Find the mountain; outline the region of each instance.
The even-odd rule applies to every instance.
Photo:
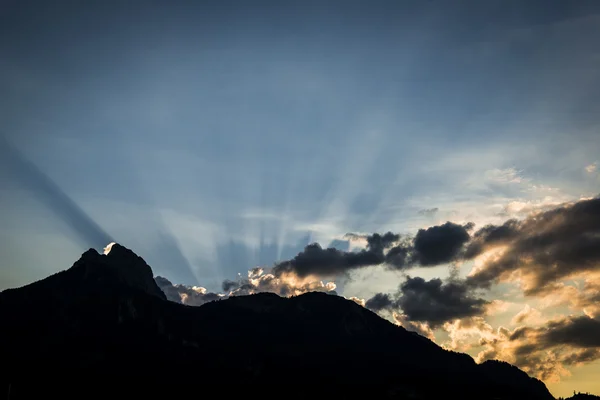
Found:
[[[11,399],[50,397],[193,396],[251,396],[284,398],[306,396],[436,399],[454,398],[501,399],[553,399],[543,383],[506,362],[490,361],[477,365],[469,355],[444,350],[428,339],[393,324],[354,302],[334,295],[313,292],[290,298],[264,293],[215,301],[199,307],[191,307],[168,301],[154,281],[151,268],[128,248],[115,244],[106,256],[89,249],[71,268],[29,285],[0,293],[0,357],[7,396]]]
[[[585,393],[577,393],[572,396],[565,399],[563,400],[600,400],[600,396],[596,396],[591,394]]]

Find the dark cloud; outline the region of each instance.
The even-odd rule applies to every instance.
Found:
[[[414,256],[419,265],[426,266],[437,265],[451,261],[456,258],[463,246],[470,238],[468,231],[470,225],[466,226],[455,224],[451,222],[447,222],[439,226],[434,226],[427,229],[420,229],[417,233],[414,240]]]
[[[376,295],[366,301],[365,306],[367,308],[374,311],[380,311],[392,307],[394,303],[391,298],[389,294],[377,293]]]
[[[411,245],[404,244],[396,246],[390,249],[386,255],[385,262],[392,267],[396,269],[402,269],[410,267],[409,261],[409,257],[411,254]]]
[[[600,348],[591,348],[580,351],[574,352],[562,358],[562,362],[567,365],[572,365],[583,364],[595,361],[595,360],[600,359]]]
[[[102,248],[115,240],[101,228],[90,216],[47,175],[42,171],[30,160],[0,135],[0,161],[8,170],[12,172],[21,183],[35,194],[36,198],[40,200],[76,234],[76,239],[82,241],[84,245],[95,248]]]
[[[386,310],[391,311],[401,310],[406,321],[427,323],[433,330],[446,322],[462,318],[476,316],[484,314],[490,302],[481,298],[476,297],[471,288],[463,281],[454,278],[444,283],[441,279],[434,279],[427,281],[419,277],[413,278],[409,277],[400,286],[397,293],[392,295],[379,293],[366,301],[366,307],[376,311]]]
[[[494,338],[482,339],[480,344],[486,348],[477,356],[478,362],[496,358],[508,361],[524,370],[530,374],[544,380],[555,380],[568,373],[563,366],[588,363],[600,359],[600,321],[585,315],[562,317],[547,322],[543,325],[538,327],[519,327],[512,331],[500,329]]]
[[[379,253],[391,247],[400,240],[400,235],[388,232],[382,235],[375,233],[372,235],[366,237],[367,243],[367,249],[373,252]]]
[[[533,328],[527,327],[521,327],[517,328],[509,335],[508,340],[513,341],[521,339],[527,336],[528,332]]]
[[[550,288],[548,284],[578,272],[597,268],[600,261],[600,199],[596,198],[560,207],[531,216],[523,220],[510,219],[501,225],[487,225],[471,234],[474,225],[470,223],[462,225],[450,222],[419,230],[413,238],[389,232],[382,234],[376,233],[369,235],[350,233],[345,236],[349,240],[364,240],[367,248],[357,251],[350,251],[332,247],[324,248],[317,243],[309,244],[293,258],[275,265],[271,273],[278,278],[290,273],[302,279],[309,276],[326,277],[342,276],[355,269],[384,264],[390,269],[406,270],[416,266],[428,267],[460,260],[471,259],[496,246],[507,246],[505,253],[485,265],[466,280],[472,288],[483,288],[519,269],[524,270],[523,278],[527,295]],[[255,290],[231,281],[223,281],[223,291],[228,292],[235,290]],[[458,290],[458,286],[449,283],[449,289]],[[263,285],[269,286],[266,277]]]
[[[570,276],[588,271],[598,270],[600,263],[600,197],[559,207],[552,210],[533,215],[521,221],[511,220],[500,226],[487,226],[476,232],[465,253],[465,257],[473,257],[488,249],[501,245],[507,246],[504,252],[469,278],[469,283],[475,286],[487,287],[494,282],[507,278],[512,273],[518,270],[523,280],[526,294],[535,294],[551,288],[551,284]]]
[[[279,276],[285,273],[292,273],[302,277],[312,275],[325,277],[330,276],[342,275],[353,269],[380,264],[386,261],[382,252],[376,252],[369,249],[363,250],[356,252],[346,252],[331,248],[324,249],[317,243],[307,245],[304,250],[289,261],[285,261],[276,265],[273,270],[275,275]]]
[[[417,266],[432,266],[450,262],[459,258],[463,247],[470,237],[468,231],[472,228],[472,224],[460,225],[448,222],[442,225],[419,230],[414,238],[403,236],[389,232],[382,234],[363,235],[352,233],[345,234],[347,239],[354,240],[364,239],[367,243],[366,249],[354,252],[344,251],[333,248],[322,248],[319,244],[315,243],[309,245],[292,259],[278,264],[274,267],[274,273],[279,276],[284,273],[294,273],[301,277],[312,275],[319,276],[334,276],[346,274],[351,270],[385,263],[392,269],[405,269]]]
[[[514,219],[506,221],[503,225],[497,226],[491,225],[487,225],[475,232],[472,239],[466,249],[464,257],[470,259],[479,255],[491,247],[506,243],[506,242],[515,238],[518,231],[518,221]]]
[[[238,287],[238,284],[235,282],[227,279],[222,282],[222,290],[226,292],[228,292],[237,287]]]
[[[559,345],[564,344],[576,347],[590,348],[595,347],[600,348],[600,320],[594,319],[587,316],[576,316],[554,321],[550,321],[541,335],[541,341],[548,345]]]
[[[427,322],[431,328],[435,328],[446,322],[461,318],[479,315],[483,314],[489,302],[483,299],[475,297],[468,286],[462,281],[455,280],[443,283],[441,279],[434,279],[427,281],[419,277],[407,279],[400,287],[400,295],[396,304],[401,308],[406,316],[412,321]]]

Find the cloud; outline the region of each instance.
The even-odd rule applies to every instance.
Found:
[[[584,168],[586,172],[591,174],[597,171],[598,165],[598,163],[596,162],[593,163],[588,165]]]
[[[499,225],[487,225],[473,232],[473,223],[459,224],[450,222],[418,230],[414,236],[391,233],[369,235],[354,233],[346,234],[345,239],[353,243],[362,243],[363,249],[347,251],[310,244],[294,258],[277,264],[270,270],[255,268],[249,271],[247,276],[223,282],[223,293],[216,296],[234,296],[266,291],[288,296],[316,290],[334,294],[335,284],[322,282],[321,277],[343,275],[355,269],[382,264],[387,268],[404,271],[417,266],[425,267],[474,259],[474,269],[464,280],[455,273],[445,280],[406,276],[395,293],[378,293],[366,300],[354,297],[350,299],[410,330],[434,339],[434,330],[440,329],[447,333],[449,340],[441,345],[456,350],[467,351],[476,346],[484,347],[477,360],[500,359],[516,365],[540,379],[552,381],[571,373],[565,368],[599,359],[600,315],[600,272],[597,267],[600,259],[600,199],[592,198],[533,213],[522,219],[510,219]],[[485,318],[509,309],[517,311],[516,303],[485,299],[481,292],[496,282],[519,281],[526,295],[535,295],[539,302],[535,308],[525,304],[509,321],[516,329],[493,328]],[[211,298],[204,289],[172,286],[165,289],[173,292],[169,297],[197,304],[205,302]],[[541,311],[557,305],[569,305],[583,315],[546,320]],[[565,283],[564,279],[577,277],[577,282]]]
[[[559,206],[564,202],[552,196],[547,196],[542,199],[536,200],[514,200],[505,205],[500,213],[498,213],[498,216],[503,217],[525,217],[537,212],[550,210]]]
[[[562,279],[597,270],[600,265],[600,197],[561,206],[551,210],[534,214],[522,220],[510,220],[499,226],[489,225],[477,231],[468,245],[464,257],[473,258],[495,249],[500,249],[496,257],[492,257],[472,272],[468,278],[469,284],[480,287],[489,287],[493,282],[519,280],[526,294],[536,294],[553,289],[554,285]]]
[[[369,299],[365,303],[365,307],[375,312],[387,309],[392,307],[395,305],[389,294],[382,293],[378,293]]]
[[[379,293],[365,301],[365,307],[383,315],[392,314],[394,321],[410,330],[432,337],[434,329],[441,329],[448,334],[447,348],[463,351],[479,346],[484,347],[477,357],[479,363],[488,359],[500,359],[518,366],[530,374],[548,382],[556,381],[571,374],[567,367],[589,363],[600,358],[600,198],[589,198],[548,208],[548,204],[538,208],[522,219],[510,219],[499,225],[486,225],[470,234],[471,224],[462,226],[445,224],[419,231],[406,247],[404,269],[414,265],[436,264],[443,260],[475,260],[473,271],[464,279],[458,279],[455,274],[445,281],[440,279],[407,278],[394,293]],[[492,284],[506,281],[518,282],[525,295],[536,296],[539,305],[536,309],[526,304],[509,322],[517,328],[511,330],[501,326],[495,330],[485,318],[490,315],[508,310],[507,302],[489,301],[479,295],[479,289],[489,289]],[[577,311],[578,315],[560,317],[550,320],[544,318],[543,310],[564,304]],[[437,244],[436,237],[444,238]]]
[[[354,269],[378,265],[385,263],[400,268],[404,266],[410,247],[409,241],[397,234],[389,232],[383,234],[362,235],[351,233],[347,234],[346,238],[354,242],[364,240],[366,244],[366,248],[356,251],[343,251],[332,247],[324,249],[317,243],[310,244],[301,252],[296,255],[293,259],[281,262],[273,268],[273,273],[277,276],[288,273],[292,273],[300,277],[314,276],[327,277],[343,275]]]
[[[0,159],[7,169],[15,174],[21,184],[25,186],[73,231],[76,235],[76,239],[83,241],[87,247],[102,248],[115,240],[106,232],[68,195],[58,185],[55,181],[46,174],[16,148],[0,135]]]
[[[488,340],[493,340],[495,333],[491,325],[481,316],[475,316],[447,322],[443,325],[443,330],[448,333],[449,341],[442,344],[443,347],[458,351],[466,352],[474,345],[473,340],[476,339],[484,338]]]
[[[174,284],[164,277],[157,276],[155,280],[157,284],[165,294],[168,300],[192,306],[199,306],[208,302],[235,296],[248,295],[263,292],[275,293],[281,296],[287,297],[315,291],[335,294],[336,285],[332,282],[323,283],[323,281],[303,279],[289,274],[278,277],[270,273],[265,273],[263,268],[257,267],[248,271],[247,277],[240,277],[235,281],[227,280],[222,283],[223,293],[217,293],[209,292],[203,287]],[[364,300],[356,298],[350,299],[364,306]]]
[[[413,256],[417,263],[422,266],[428,266],[437,265],[449,262],[455,259],[462,247],[470,238],[468,230],[472,228],[472,224],[460,225],[450,222],[446,222],[445,224],[424,229],[420,229],[417,233],[414,240],[414,249]]]
[[[523,324],[536,325],[542,323],[544,320],[540,311],[534,308],[531,308],[527,303],[523,309],[516,314],[511,320],[511,325],[518,325]]]
[[[264,269],[259,266],[248,271],[247,278],[239,278],[232,286],[232,281],[228,281],[229,291],[228,296],[234,296],[247,295],[255,293],[264,292],[276,293],[278,295],[287,297],[315,291],[322,292],[329,292],[334,293],[336,286],[334,282],[326,282],[297,276],[292,273],[281,274],[277,276],[271,273],[265,273]]]
[[[525,180],[521,175],[520,171],[518,171],[514,168],[508,168],[504,169],[492,169],[485,172],[486,179],[492,182],[501,184],[516,183],[521,183],[525,181]]]
[[[353,301],[358,304],[364,307],[365,307],[366,300],[357,297],[351,296],[353,297],[347,298],[352,301]]]
[[[383,253],[383,251],[391,247],[400,240],[400,235],[388,232],[382,235],[375,233],[372,235],[366,236],[366,240],[368,245],[368,249],[374,252],[379,253]]]
[[[396,312],[392,312],[392,316],[394,321],[399,325],[405,328],[406,330],[417,333],[434,341],[435,337],[432,329],[425,323],[417,321],[411,321],[405,314]]]
[[[502,327],[492,334],[481,335],[480,344],[486,348],[478,354],[477,361],[481,362],[490,359],[500,359],[511,363],[521,368],[530,374],[548,382],[558,381],[561,377],[571,375],[565,366],[579,365],[600,359],[600,321],[584,315],[561,317],[549,321],[538,327],[520,326],[511,331]]]
[[[189,286],[178,284],[173,284],[167,279],[160,276],[155,277],[155,281],[159,287],[165,294],[168,300],[187,305],[194,306],[199,306],[212,301],[218,300],[226,296],[225,295],[209,292],[205,288],[196,286]]]
[[[454,280],[443,283],[441,279],[434,279],[427,281],[420,277],[410,278],[400,285],[399,296],[396,303],[411,321],[426,322],[433,330],[446,322],[462,318],[483,314],[489,301],[475,297],[468,287],[462,281]]]
[[[288,273],[294,273],[301,277],[312,276],[335,276],[344,274],[353,269],[361,268],[367,266],[377,265],[383,263],[385,259],[382,253],[375,252],[370,249],[362,250],[355,252],[347,252],[338,250],[334,248],[323,248],[317,243],[312,243],[305,247],[306,248],[292,259],[278,264],[274,267],[274,272],[277,276]]]
[[[333,248],[323,248],[317,243],[310,244],[301,252],[292,259],[279,263],[274,267],[273,272],[276,276],[286,273],[293,273],[301,277],[313,276],[326,277],[343,275],[355,269],[384,264],[393,269],[406,269],[418,266],[433,266],[453,261],[457,259],[463,246],[469,239],[469,231],[474,227],[472,223],[461,225],[450,222],[425,229],[420,229],[413,238],[389,232],[382,235],[377,233],[370,235],[363,235],[352,233],[347,234],[346,238],[354,242],[362,240],[366,241],[366,248],[356,251],[343,251]]]
[[[540,335],[543,343],[550,345],[562,345],[562,344],[585,348],[600,348],[600,320],[594,319],[584,315],[584,316],[569,317],[548,322],[545,328]]]
[[[489,249],[506,243],[510,240],[514,239],[517,235],[519,221],[515,219],[512,219],[499,226],[492,225],[488,225],[475,232],[465,251],[464,257],[468,260],[480,255]]]
[[[427,324],[431,329],[435,329],[447,322],[462,318],[476,316],[485,314],[488,306],[493,303],[476,296],[473,291],[464,281],[457,279],[450,279],[445,282],[438,278],[427,281],[420,277],[408,278],[399,286],[397,293],[391,294],[379,293],[366,301],[365,306],[374,311],[392,311],[402,310],[402,314],[405,321]]]
[[[586,349],[572,352],[562,358],[562,362],[567,365],[572,365],[579,366],[600,359],[600,349],[596,348]]]

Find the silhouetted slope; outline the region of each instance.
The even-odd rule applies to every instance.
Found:
[[[216,393],[228,397],[241,394],[266,397],[325,396],[355,396],[361,393],[376,398],[444,398],[553,399],[543,384],[509,364],[492,362],[477,365],[470,356],[444,350],[428,339],[394,325],[355,303],[340,297],[321,293],[309,293],[290,299],[268,293],[232,298],[194,308],[167,301],[153,281],[151,268],[131,251],[116,245],[106,257],[90,249],[69,269],[27,286],[0,293],[0,346],[2,369],[11,386],[11,399],[32,397],[36,394],[81,397],[80,387],[85,386],[86,397],[101,393],[112,397],[123,394],[174,396]]]
[[[591,394],[583,393],[577,393],[572,396],[565,399],[566,400],[600,400],[600,396],[596,396]]]

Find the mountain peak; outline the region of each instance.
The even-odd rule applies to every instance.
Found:
[[[101,255],[93,248],[90,248],[81,255],[80,259],[92,260],[95,259]]]
[[[116,242],[110,242],[103,250],[103,254],[105,255],[109,254],[112,249],[112,247],[116,245],[119,246]]]
[[[101,284],[117,284],[136,289],[161,298],[166,299],[165,295],[155,283],[152,269],[143,259],[131,250],[117,243],[110,243],[104,250],[104,254],[100,254],[94,249],[90,249],[83,253],[79,260],[73,265],[72,269],[84,273],[85,279],[89,282],[93,282]]]
[[[115,242],[110,243],[104,248],[103,255],[110,259],[115,260],[122,260],[126,259],[133,260],[144,260],[131,250]]]

